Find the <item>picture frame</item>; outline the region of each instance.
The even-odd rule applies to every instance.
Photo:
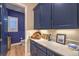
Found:
[[[56,42],[61,44],[65,44],[66,42],[66,34],[57,34],[56,37]]]

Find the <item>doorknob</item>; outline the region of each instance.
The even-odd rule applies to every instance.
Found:
[[[0,43],[2,40],[2,38],[0,38]]]

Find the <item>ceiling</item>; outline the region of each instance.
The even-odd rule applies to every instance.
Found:
[[[24,5],[25,5],[29,8],[33,9],[38,3],[24,3]]]
[[[20,12],[25,13],[25,7],[32,9],[39,3],[18,3],[20,4],[16,3],[6,3],[6,7],[9,9],[14,10]]]
[[[6,2],[6,7],[9,9],[20,12],[24,13],[25,11],[26,10],[22,7],[15,4],[7,3]]]

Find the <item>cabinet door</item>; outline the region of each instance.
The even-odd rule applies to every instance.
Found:
[[[46,52],[44,52],[38,48],[37,52],[37,56],[46,56]]]
[[[47,56],[63,56],[55,52],[48,49],[47,50]]]
[[[53,20],[52,20],[54,24],[52,24],[52,29],[53,27],[56,28],[76,28],[77,26],[77,4],[73,3],[55,3],[53,6],[54,9],[52,13],[54,16]]]
[[[40,25],[40,7],[41,6],[37,5],[34,10],[34,29],[40,29],[41,28]]]
[[[41,9],[40,14],[41,12],[40,23],[41,29],[51,29],[51,4],[49,3],[42,3],[44,4],[40,4],[40,11]]]
[[[79,3],[77,3],[77,17],[78,29],[79,27]]]
[[[36,56],[37,54],[37,50],[36,43],[34,41],[30,40],[30,50],[31,56]]]
[[[47,49],[45,49],[47,48],[37,43],[36,44],[36,45],[38,48],[44,52],[46,52]]]
[[[37,56],[37,47],[36,46],[32,44],[31,47],[31,56]]]
[[[47,50],[47,56],[54,56],[54,52],[48,49]]]

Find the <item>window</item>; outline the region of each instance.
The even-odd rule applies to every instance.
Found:
[[[18,17],[16,17],[8,16],[8,32],[18,32]]]

